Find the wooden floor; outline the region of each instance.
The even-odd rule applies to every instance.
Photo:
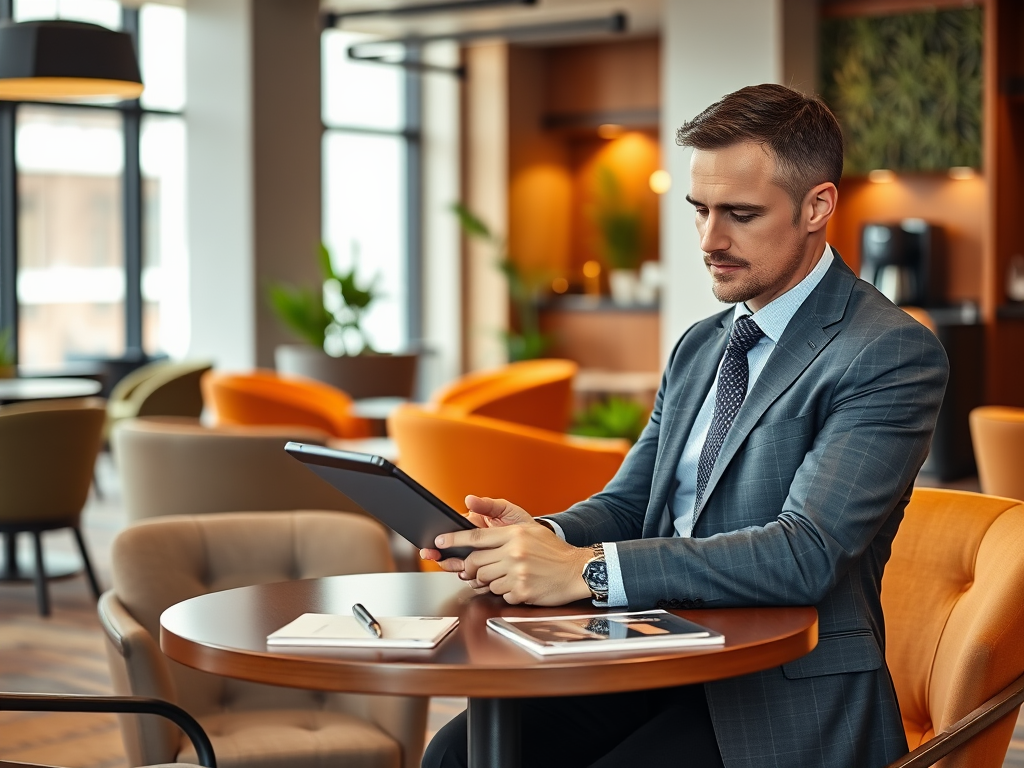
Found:
[[[95,613],[95,606],[84,579],[80,577],[52,583],[52,616],[46,620],[37,616],[33,585],[0,585],[0,690],[25,692],[112,693],[105,653],[103,635]],[[0,760],[60,765],[69,768],[127,768],[116,719],[113,715],[51,713],[47,714],[0,712]],[[109,552],[112,539],[124,524],[116,478],[105,456],[99,467],[99,480],[105,498],[91,498],[83,517],[84,532],[102,586],[109,585]],[[466,706],[462,699],[433,699],[428,727],[431,734]],[[1024,715],[1020,717],[1003,768],[1024,768]],[[54,532],[47,534],[46,551],[73,554],[75,550],[70,533]],[[976,484],[971,481],[955,484],[964,490],[976,490]]]

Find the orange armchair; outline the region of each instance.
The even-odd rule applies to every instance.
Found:
[[[283,378],[271,371],[258,370],[247,374],[231,374],[209,371],[202,377],[201,384],[205,401],[212,410],[215,425],[282,425],[310,427],[339,438],[357,438],[371,436],[370,424],[365,420],[352,415],[352,400],[346,393],[322,382],[300,378]]]
[[[535,515],[555,513],[601,490],[616,472],[630,447],[625,440],[598,440],[574,437],[486,417],[458,415],[445,409],[431,410],[413,405],[402,405],[388,419],[389,433],[396,441],[402,469],[455,509],[463,511],[465,495],[472,494],[507,499]]]
[[[477,415],[558,432],[566,432],[571,419],[572,405],[572,380],[578,370],[578,365],[570,360],[546,359],[513,363],[498,369],[467,374],[434,394],[432,399],[435,404],[463,415]]]
[[[1024,504],[1014,500],[964,492],[916,488],[892,547],[892,554],[884,573],[881,595],[886,627],[886,657],[898,698],[908,742],[913,751],[889,768],[913,768],[930,765],[951,751],[942,764],[946,768],[997,768],[1001,767],[1024,694],[1024,610],[1021,605],[1024,581]]]
[[[970,429],[981,489],[985,493],[1024,500],[1024,409],[998,406],[984,406],[973,409],[970,414]]]

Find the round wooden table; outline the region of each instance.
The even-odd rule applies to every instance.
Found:
[[[469,697],[469,764],[475,768],[508,768],[519,765],[518,698],[606,693],[675,686],[741,675],[780,665],[808,653],[817,643],[817,613],[812,607],[681,610],[672,612],[723,633],[725,645],[641,654],[611,653],[539,658],[486,628],[485,619],[494,616],[548,616],[601,612],[585,601],[557,608],[513,607],[494,595],[477,595],[451,573],[393,573],[340,576],[237,588],[196,597],[166,609],[161,618],[160,643],[167,656],[183,664],[219,675],[282,686],[354,693]],[[434,650],[268,649],[265,636],[306,612],[348,614],[358,601],[376,616],[429,615],[459,616],[459,627]]]
[[[0,379],[0,404],[11,402],[48,399],[62,399],[88,396],[97,394],[101,389],[101,384],[96,380],[80,378],[14,378],[10,379]]]

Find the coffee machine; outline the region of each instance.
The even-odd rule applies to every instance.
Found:
[[[912,305],[924,307],[935,307],[945,303],[945,294],[941,228],[922,219],[905,219],[896,223],[865,223],[862,230],[861,247],[861,278],[871,283],[896,305]]]

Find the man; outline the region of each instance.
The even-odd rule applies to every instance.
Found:
[[[547,520],[536,520],[507,501],[467,497],[471,517],[481,529],[439,536],[436,546],[470,545],[476,550],[464,560],[443,559],[442,567],[512,603],[558,605],[588,597],[610,607],[718,607],[768,605],[815,605],[819,615],[819,643],[808,656],[762,673],[676,689],[573,699],[529,700],[523,706],[523,763],[532,766],[817,766],[863,768],[885,765],[907,751],[895,693],[884,660],[884,628],[879,596],[883,569],[930,439],[947,377],[946,357],[934,336],[853,274],[825,241],[825,226],[834,212],[842,166],[842,139],[838,123],[822,102],[777,85],[760,85],[730,94],[678,130],[677,144],[693,147],[689,196],[715,297],[736,306],[690,327],[671,353],[649,423],[615,477],[602,492]],[[465,721],[462,715],[440,732],[428,749],[424,766],[465,764]],[[438,550],[423,550],[422,557],[438,560]]]

